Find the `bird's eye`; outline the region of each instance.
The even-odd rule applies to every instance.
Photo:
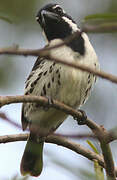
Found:
[[[63,13],[63,12],[62,8],[58,7],[57,6],[54,10],[58,13]]]

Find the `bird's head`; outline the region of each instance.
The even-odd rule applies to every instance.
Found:
[[[48,40],[49,41],[56,38],[64,39],[66,37],[70,35],[74,32],[79,30],[76,23],[75,22],[60,6],[61,5],[55,4],[49,4],[45,6],[37,13],[36,19],[39,23],[44,31],[45,34]]]
[[[38,13],[37,14],[36,19],[39,23],[43,30],[46,37],[48,41],[50,41],[54,39],[62,39],[62,40],[71,35],[75,32],[78,31],[80,32],[80,30],[77,25],[75,21],[73,20],[71,16],[70,16],[62,9],[60,5],[50,3],[52,4],[49,4],[40,9]],[[83,35],[79,35],[79,37],[75,39],[71,42],[68,44],[73,50],[81,54],[82,55],[84,55],[85,51],[84,44],[84,40],[82,36]]]

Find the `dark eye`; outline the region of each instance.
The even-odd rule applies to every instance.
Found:
[[[57,13],[63,13],[63,11],[60,7],[56,7],[55,10]]]

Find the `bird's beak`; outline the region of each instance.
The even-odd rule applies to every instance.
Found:
[[[36,20],[39,22],[42,27],[45,27],[46,24],[46,21],[48,21],[48,20],[54,20],[54,21],[58,21],[58,15],[52,12],[49,12],[49,11],[43,10],[41,11],[39,16],[38,15],[36,16]],[[40,18],[39,18],[40,17]]]

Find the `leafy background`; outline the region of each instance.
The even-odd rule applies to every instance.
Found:
[[[44,46],[46,42],[42,35],[40,27],[35,20],[35,16],[37,12],[41,7],[49,2],[56,2],[62,5],[67,12],[73,16],[77,23],[81,25],[84,17],[91,14],[116,13],[117,11],[117,0],[75,0],[71,1],[59,0],[48,1],[44,0],[7,0],[0,0],[0,47],[18,46],[21,48],[39,48]],[[93,174],[94,170],[93,167],[93,163],[69,150],[59,146],[50,144],[45,144],[44,153],[44,169],[40,177],[40,180],[49,179],[58,179],[62,178],[63,180],[78,179],[76,180],[85,179],[94,179]],[[117,86],[105,80],[99,79],[89,100],[83,108],[87,113],[88,116],[98,123],[104,125],[108,129],[116,127],[117,97]],[[0,58],[0,95],[12,95],[23,94],[24,90],[24,83],[36,58],[34,57],[12,56],[2,56]],[[89,34],[90,39],[98,55],[101,66],[101,69],[113,74],[117,75],[117,33],[109,33],[107,34]],[[0,146],[0,179],[10,180],[17,175],[20,177],[20,173],[19,170],[21,157],[23,153],[25,145],[25,142],[14,142],[16,143],[2,144]],[[60,133],[67,133],[72,134],[82,132],[89,132],[88,127],[79,126],[69,117],[57,131]],[[21,104],[14,104],[1,108],[0,112],[4,112],[8,117],[16,122],[20,123]],[[20,133],[23,131],[12,126],[0,119],[0,135]],[[116,152],[117,144],[113,142],[111,145],[115,162],[117,158]],[[75,141],[82,144],[86,147],[90,146],[83,140],[75,140]],[[35,178],[29,177],[30,180],[37,179]],[[99,145],[95,143],[97,149]]]

